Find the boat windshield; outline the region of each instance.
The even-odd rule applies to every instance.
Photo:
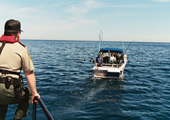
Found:
[[[108,52],[104,52],[102,56],[105,57],[105,56],[109,56]]]
[[[102,57],[109,57],[109,53],[107,52],[103,52],[99,53],[102,54]],[[117,53],[117,57],[118,55],[119,57],[123,55],[123,53],[116,52],[110,52],[114,54],[113,55],[115,55],[115,53]]]

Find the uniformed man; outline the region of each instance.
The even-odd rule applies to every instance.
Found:
[[[21,27],[20,22],[16,20],[10,19],[5,24],[5,28],[4,33],[5,34],[0,37],[0,120],[4,120],[7,112],[8,105],[13,104],[18,104],[18,107],[15,113],[14,119],[12,120],[17,120],[22,119],[22,118],[27,116],[29,108],[31,102],[33,102],[34,97],[36,97],[40,98],[40,96],[37,92],[36,85],[36,81],[35,76],[33,71],[34,67],[30,56],[27,50],[26,46],[25,46],[19,41],[22,30],[19,28]],[[22,68],[24,72],[29,86],[30,87],[23,87],[23,82],[21,74],[20,76],[21,70]]]

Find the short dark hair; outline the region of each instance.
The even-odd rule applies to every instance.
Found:
[[[13,36],[17,37],[18,32],[8,32],[4,31],[4,35],[9,36],[15,35]]]
[[[11,20],[6,21],[4,28],[4,35],[10,36],[14,35],[16,37],[18,33],[22,31],[23,30],[20,30],[21,25],[19,21],[17,20],[9,19]]]

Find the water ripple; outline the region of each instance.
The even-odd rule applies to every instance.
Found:
[[[30,41],[23,41],[27,46],[32,58],[35,68],[35,73],[37,81],[37,87],[42,99],[51,113],[55,120],[100,120],[115,120],[119,119],[123,120],[134,119],[132,120],[155,119],[170,119],[170,104],[169,100],[170,88],[169,89],[170,81],[169,82],[170,75],[170,43],[145,43],[135,42],[131,44],[126,53],[129,61],[126,66],[123,80],[103,79],[94,79],[92,71],[93,64],[90,61],[91,56],[77,47],[83,48],[91,55],[95,58],[97,56],[98,48],[98,42],[86,41],[34,41],[28,40]],[[101,46],[108,47],[122,48],[122,42],[104,42]],[[41,120],[46,118],[39,105],[37,107],[37,120]],[[14,105],[9,107],[7,118],[12,119],[16,106]],[[28,120],[32,119],[32,107],[31,105],[29,115],[23,120]],[[129,41],[124,43],[125,48],[129,45]]]

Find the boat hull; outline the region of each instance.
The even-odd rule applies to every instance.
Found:
[[[94,77],[107,78],[112,78],[119,79],[123,77],[123,72],[122,71],[118,72],[108,72],[108,70],[99,70],[94,68],[93,71]]]
[[[127,61],[127,57],[125,54],[124,59],[124,63],[117,65],[119,64],[114,64],[110,65],[110,64],[99,66],[96,64],[95,65],[93,68],[93,71],[94,77],[99,78],[110,78],[119,79],[123,79],[123,75],[124,69],[126,65]]]

